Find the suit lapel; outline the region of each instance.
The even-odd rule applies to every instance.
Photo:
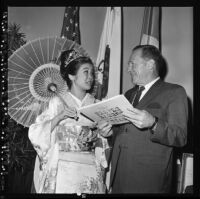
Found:
[[[129,89],[129,92],[125,94],[126,97],[131,104],[132,104],[132,102],[137,90],[137,86],[133,87],[130,91]]]
[[[156,83],[155,81],[155,85],[154,83],[147,92],[139,102],[137,106],[135,107],[139,108],[144,107],[149,101],[150,100],[156,96],[159,92],[159,90],[163,82],[160,78]]]

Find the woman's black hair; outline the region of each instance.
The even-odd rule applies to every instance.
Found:
[[[72,61],[68,64],[66,65],[65,61],[68,59],[70,53],[74,51],[73,49],[71,50],[69,50],[63,51],[60,57],[60,72],[62,77],[66,82],[69,89],[70,89],[72,85],[72,81],[70,80],[69,75],[76,75],[78,70],[79,70],[80,66],[87,63],[92,65],[93,67],[94,65],[92,61],[89,57],[83,56],[77,58]],[[92,88],[88,91],[86,92],[91,92],[93,90],[94,84],[94,82]],[[95,73],[94,71],[93,77],[95,77]]]

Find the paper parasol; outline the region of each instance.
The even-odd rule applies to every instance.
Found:
[[[89,56],[87,52],[79,45],[73,41],[69,40],[65,38],[55,37],[49,37],[45,38],[40,38],[29,42],[22,46],[11,55],[8,60],[8,113],[12,119],[26,127],[28,127],[35,122],[36,117],[47,108],[49,100],[58,94],[61,95],[68,90],[66,83],[62,78],[60,74],[59,59],[60,55],[62,51],[67,50],[74,48],[81,54],[84,56]],[[56,87],[56,92],[53,92],[48,88],[53,85],[55,89]]]

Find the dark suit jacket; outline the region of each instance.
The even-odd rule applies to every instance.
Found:
[[[170,191],[172,168],[173,147],[181,147],[185,145],[187,140],[187,119],[188,115],[187,96],[184,88],[178,85],[164,82],[162,80],[158,80],[149,90],[141,100],[136,108],[147,111],[153,115],[159,118],[155,132],[153,135],[150,129],[139,129],[130,123],[115,127],[113,136],[115,136],[111,164],[112,167],[110,180],[111,186],[115,187],[114,192],[123,193],[167,193]],[[131,102],[136,90],[133,88],[126,92],[125,95],[130,102]]]

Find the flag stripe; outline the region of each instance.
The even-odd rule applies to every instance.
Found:
[[[150,44],[156,46],[158,49],[160,46],[160,34],[161,22],[160,24],[161,17],[160,19],[161,12],[161,8],[159,7],[145,7],[143,20],[142,31],[141,30],[140,44]]]

